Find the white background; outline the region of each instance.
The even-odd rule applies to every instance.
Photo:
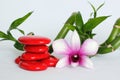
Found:
[[[82,13],[85,23],[86,22],[92,10],[89,4],[88,5],[88,0],[4,0],[0,0],[0,30],[2,31],[6,31],[9,27],[12,21],[18,18],[23,16],[27,13],[31,11],[35,11],[34,12],[23,24],[18,27],[22,29],[26,32],[26,34],[32,31],[33,32],[37,35],[45,36],[50,38],[52,41],[62,27],[64,23],[67,19],[72,13],[72,12],[79,11]],[[119,73],[120,75],[120,49],[115,52],[109,54],[96,56],[97,57],[92,58],[93,64],[94,62],[95,69],[91,70],[85,69],[80,67],[74,68],[67,68],[59,69],[49,68],[48,70],[44,71],[33,72],[24,70],[19,68],[14,62],[14,60],[17,56],[21,54],[22,52],[17,50],[13,47],[13,43],[8,41],[4,41],[6,42],[0,42],[0,79],[3,80],[41,80],[39,79],[46,80],[119,80],[120,78]],[[105,2],[105,4],[102,9],[101,8],[98,15],[112,15],[111,17],[106,20],[95,29],[94,32],[98,34],[94,38],[100,43],[104,42],[107,38],[111,31],[114,23],[116,19],[120,17],[120,9],[119,0],[89,0],[92,3],[97,7],[99,5],[104,2]],[[17,31],[13,31],[13,35],[17,38],[22,35]]]

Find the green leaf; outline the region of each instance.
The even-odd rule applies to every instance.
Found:
[[[85,23],[84,27],[84,31],[92,31],[92,29],[93,29],[101,23],[106,19],[111,16],[100,16],[102,17],[98,17],[90,19]]]
[[[0,31],[0,38],[4,38],[8,39],[7,33],[6,35],[4,32]]]
[[[90,38],[92,38],[97,34],[92,33],[91,35],[90,33]]]
[[[90,17],[92,17],[93,13],[92,11],[90,14]]]
[[[88,2],[92,8],[95,13],[96,11],[96,10],[94,6],[94,5],[89,2]]]
[[[93,11],[90,15],[91,17],[93,14],[94,18],[97,16],[97,12],[94,6],[94,5],[89,2],[90,6],[92,7]]]
[[[97,11],[105,4],[103,3],[96,9],[93,4],[92,5],[89,1],[89,3],[91,6],[93,10],[93,11],[90,15],[91,18],[92,14],[95,19],[97,16]]]
[[[103,7],[105,3],[103,3],[95,10],[97,11],[102,7]]]
[[[13,30],[11,29],[15,29],[27,19],[33,12],[29,12],[29,13],[22,17],[15,20],[15,22],[14,20],[10,26],[8,31]]]
[[[8,31],[7,34],[9,40],[16,41],[16,40],[11,33],[11,32]]]
[[[23,49],[24,45],[19,43],[17,40],[14,45],[15,48],[19,50],[23,51]]]
[[[25,32],[22,30],[18,28],[16,29],[20,32],[24,35],[25,35]]]
[[[0,41],[4,41],[9,39],[1,39]]]
[[[83,28],[84,24],[81,13],[79,12],[78,12],[75,17],[75,23],[76,27],[79,32],[83,32]]]

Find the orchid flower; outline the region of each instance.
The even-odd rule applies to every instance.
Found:
[[[89,56],[92,56],[96,54],[98,50],[99,45],[98,44],[95,40],[91,39],[86,39],[81,46],[80,41],[80,40],[79,36],[75,30],[72,36],[71,43],[71,45],[68,44],[65,40],[66,39],[59,39],[53,42],[52,46],[54,51],[54,53],[59,54],[65,55],[65,57],[64,57],[58,61],[58,64],[57,62],[56,67],[60,68],[70,65],[74,67],[79,66],[85,67],[88,68],[93,68],[93,64],[91,60],[90,61]]]

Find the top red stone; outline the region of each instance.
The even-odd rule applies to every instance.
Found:
[[[49,38],[38,36],[36,36],[32,35],[34,36],[29,35],[27,36],[23,36],[18,39],[18,40],[21,44],[30,45],[44,45],[50,43],[51,40]]]

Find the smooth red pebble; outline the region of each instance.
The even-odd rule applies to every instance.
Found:
[[[37,52],[35,53],[39,52],[43,53],[47,51],[48,51],[48,47],[45,45],[25,45],[24,48],[25,51],[30,52]]]
[[[27,35],[29,36],[25,36],[19,37],[18,41],[22,44],[29,45],[44,45],[50,43],[51,40],[50,39],[45,37],[37,36],[31,35],[33,36]]]
[[[26,52],[22,54],[21,59],[24,60],[39,60],[44,59],[49,57],[51,55],[47,52],[43,53],[34,53]]]
[[[20,68],[27,70],[34,71],[39,71],[47,69],[48,66],[46,66],[48,65],[42,62],[34,61],[21,61],[19,64]]]
[[[18,64],[19,64],[19,63],[21,60],[20,56],[19,56],[15,59],[15,63]]]
[[[55,58],[57,57],[51,56],[47,59],[43,60],[44,64],[45,63],[50,67],[55,67],[57,63],[59,60],[60,59]]]

